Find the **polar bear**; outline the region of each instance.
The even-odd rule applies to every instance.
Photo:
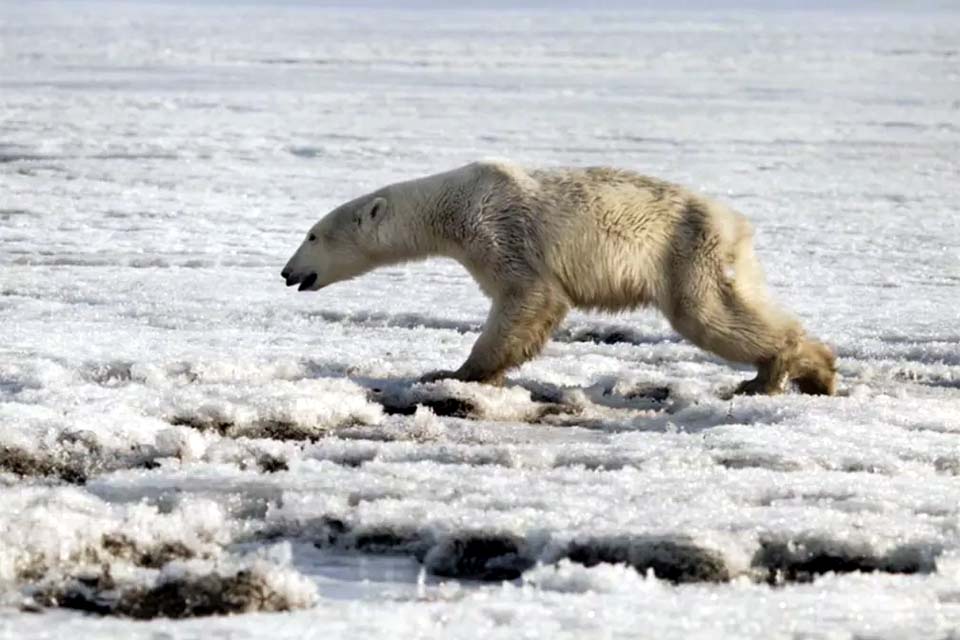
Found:
[[[339,206],[314,225],[281,273],[287,284],[309,292],[362,274],[379,266],[444,255],[462,263],[493,303],[484,327],[465,363],[457,371],[428,374],[423,380],[449,378],[500,384],[506,371],[537,355],[571,307],[613,312],[647,306],[659,308],[678,333],[700,347],[733,362],[756,365],[758,375],[737,387],[739,393],[776,394],[791,381],[805,394],[834,394],[836,387],[835,356],[826,345],[807,338],[797,320],[773,305],[766,295],[763,275],[752,248],[752,230],[746,218],[723,205],[671,183],[628,171],[609,168],[528,169],[503,161],[480,161],[442,173],[387,186]]]

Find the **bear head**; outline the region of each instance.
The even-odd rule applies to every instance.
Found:
[[[361,275],[379,265],[377,228],[387,212],[389,202],[382,195],[370,194],[337,207],[314,225],[281,272],[287,286],[299,285],[298,291],[316,291],[328,285]]]

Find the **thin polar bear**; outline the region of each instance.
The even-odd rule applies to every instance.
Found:
[[[773,304],[767,296],[762,271],[753,253],[751,228],[746,218],[723,205],[670,183],[628,171],[606,168],[532,170],[504,162],[476,162],[447,172],[390,185],[339,206],[315,224],[282,271],[287,284],[310,292],[385,265],[435,256],[447,256],[462,263],[492,302],[487,321],[466,362],[457,371],[429,373],[424,379],[453,378],[499,384],[507,371],[536,356],[572,307],[613,312],[647,306],[657,307],[682,336],[704,349],[733,362],[756,365],[758,375],[737,387],[740,393],[779,394],[791,381],[805,394],[833,394],[836,389],[835,356],[826,345],[808,338],[797,320]]]

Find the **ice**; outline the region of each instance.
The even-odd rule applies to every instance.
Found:
[[[0,2],[0,637],[301,638],[318,632],[342,638],[396,637],[951,638],[960,633],[960,229],[956,200],[960,146],[960,16],[946,5],[798,9],[744,3],[465,10],[428,2],[413,8],[338,9],[307,3]],[[493,155],[536,165],[617,165],[675,180],[719,198],[750,216],[773,295],[839,352],[840,392],[835,398],[729,396],[750,375],[684,341],[654,312],[571,314],[540,357],[512,373],[501,388],[449,381],[419,383],[422,374],[459,367],[481,330],[489,305],[462,267],[446,259],[390,267],[307,296],[285,288],[278,273],[311,224],[333,206],[372,188]]]

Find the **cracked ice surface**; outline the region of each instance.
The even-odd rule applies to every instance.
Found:
[[[953,638],[960,624],[960,229],[956,200],[960,146],[960,17],[950,12],[460,11],[342,11],[303,6],[74,3],[0,6],[0,468],[0,633],[25,638],[57,636],[302,637],[317,628],[334,637],[547,637]],[[459,365],[479,333],[487,304],[462,268],[442,260],[388,268],[308,296],[284,288],[278,272],[311,223],[335,204],[384,183],[442,170],[486,155],[550,165],[617,164],[678,181],[727,201],[751,217],[773,293],[839,351],[840,396],[723,399],[748,374],[684,342],[652,311],[610,317],[573,313],[539,359],[512,373],[503,389],[453,382],[416,384],[420,373]]]

